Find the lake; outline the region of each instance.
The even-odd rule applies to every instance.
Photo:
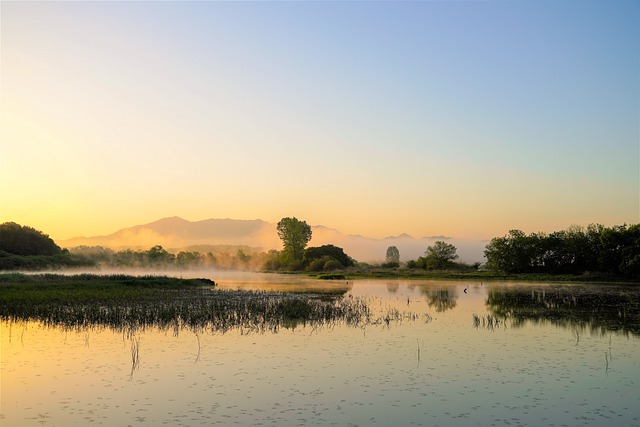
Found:
[[[78,330],[65,330],[32,322],[1,323],[1,426],[156,426],[265,425],[498,426],[594,426],[611,425],[640,426],[640,288],[604,285],[396,280],[319,281],[295,276],[216,273],[211,276],[222,288],[291,291],[309,288],[343,287],[348,289],[345,298],[364,298],[374,312],[380,312],[379,321],[356,327],[341,324],[283,327],[276,332],[256,333],[242,328],[224,332],[149,328],[129,334],[101,327]],[[389,310],[401,314],[390,321],[384,319]]]

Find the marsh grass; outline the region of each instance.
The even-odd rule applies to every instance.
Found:
[[[132,336],[131,339],[131,347],[132,365],[130,377],[133,377],[134,372],[139,369],[140,363],[140,341],[138,337]]]
[[[418,314],[406,313],[389,308],[384,312],[373,313],[366,300],[352,297],[344,298],[342,293],[323,293],[319,294],[229,290],[216,290],[215,283],[207,279],[182,279],[154,276],[139,277],[122,275],[101,276],[97,275],[79,275],[75,276],[0,274],[0,319],[4,321],[37,321],[48,326],[57,326],[73,330],[84,330],[92,328],[108,328],[132,335],[137,331],[153,327],[172,331],[176,334],[185,329],[198,333],[202,331],[223,332],[238,328],[244,333],[263,332],[308,325],[312,327],[329,326],[341,323],[352,326],[383,324],[418,318]]]
[[[475,328],[480,329],[480,328],[489,330],[493,330],[499,327],[507,328],[506,319],[504,318],[499,318],[490,314],[485,315],[481,316],[474,313],[472,316],[473,318],[473,324]]]

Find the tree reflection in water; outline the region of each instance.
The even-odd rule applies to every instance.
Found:
[[[528,323],[549,323],[577,331],[589,330],[593,333],[616,332],[626,334],[640,335],[640,293],[637,287],[623,287],[607,285],[601,287],[593,286],[569,285],[571,286],[515,287],[492,287],[488,293],[486,304],[490,312],[496,317],[509,319],[510,327],[520,327]]]
[[[387,282],[386,285],[387,291],[392,294],[397,292],[399,288],[399,283],[397,282]]]
[[[436,312],[444,312],[453,308],[456,307],[458,295],[454,288],[448,289],[424,289],[423,287],[422,292],[427,298],[429,307],[430,307],[436,310]]]

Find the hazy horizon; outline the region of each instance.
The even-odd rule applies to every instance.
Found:
[[[12,221],[40,229],[56,240],[105,234],[173,215],[192,221],[217,218],[277,220],[291,216],[350,234],[378,238],[406,233],[415,237],[445,235],[460,239],[485,240],[518,228],[528,233],[562,230],[574,225],[638,223],[640,212],[640,3],[634,1],[468,2],[1,2],[0,121],[0,222]]]
[[[266,252],[271,249],[282,250],[282,243],[277,234],[276,223],[259,220],[244,221],[240,220],[211,218],[199,221],[191,221],[178,217],[167,217],[145,224],[139,224],[115,230],[107,235],[93,236],[78,236],[74,238],[55,241],[59,245],[65,248],[101,246],[116,250],[132,249],[139,250],[146,250],[155,245],[159,245],[170,251],[191,250],[205,253],[212,248],[197,248],[201,246],[221,247],[228,246],[237,247],[246,246],[256,250]],[[391,245],[399,247],[401,260],[406,261],[423,255],[427,248],[437,240],[444,240],[455,245],[462,261],[470,263],[483,261],[483,250],[488,241],[458,239],[445,236],[410,236],[405,234],[375,238],[368,236],[346,234],[336,229],[322,225],[310,224],[313,231],[309,246],[336,245],[345,249],[346,253],[361,262],[383,262],[386,255],[386,249]],[[255,221],[263,222],[256,226]],[[250,224],[240,224],[246,222]]]

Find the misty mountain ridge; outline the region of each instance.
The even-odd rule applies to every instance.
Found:
[[[146,249],[159,244],[165,248],[183,248],[219,246],[237,247],[243,246],[252,248],[256,251],[281,250],[282,244],[277,233],[276,224],[257,219],[253,220],[219,219],[207,219],[199,221],[191,221],[175,216],[160,219],[147,224],[124,228],[106,236],[78,237],[56,242],[62,247],[71,248],[79,246],[103,246],[114,250],[135,249]],[[399,249],[402,261],[413,259],[423,255],[427,247],[437,240],[446,240],[456,246],[461,260],[468,262],[482,261],[483,242],[458,240],[445,236],[436,236],[415,238],[405,233],[378,239],[357,235],[344,234],[337,230],[322,225],[312,226],[312,239],[308,245],[317,246],[331,244],[341,247],[354,259],[364,262],[383,262],[388,246],[395,246]]]

